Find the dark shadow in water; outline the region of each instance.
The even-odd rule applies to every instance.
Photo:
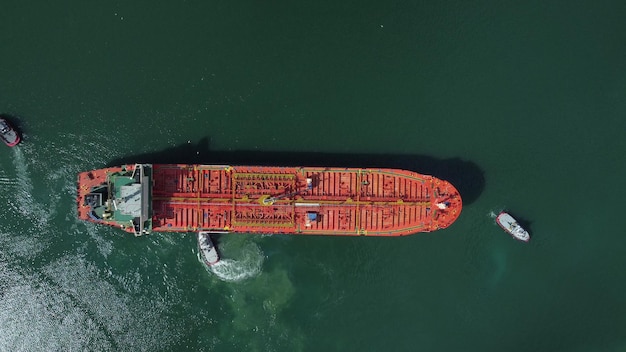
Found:
[[[409,170],[424,174],[432,175],[450,182],[458,189],[461,194],[464,204],[471,204],[479,197],[485,186],[484,172],[474,163],[457,158],[447,159],[438,159],[428,156],[404,154],[359,154],[337,153],[291,152],[254,151],[246,150],[224,151],[210,151],[208,138],[204,138],[197,144],[189,143],[155,152],[121,157],[110,161],[108,166],[137,163],[168,164],[210,164],[280,166],[327,166],[331,167],[396,168]]]

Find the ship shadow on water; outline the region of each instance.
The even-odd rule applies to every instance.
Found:
[[[187,143],[160,151],[124,156],[111,160],[107,166],[138,163],[167,164],[217,164],[240,165],[283,166],[316,166],[376,168],[398,168],[435,176],[450,182],[458,189],[465,205],[473,203],[481,194],[485,185],[484,173],[475,163],[458,158],[442,159],[421,155],[403,154],[371,154],[333,153],[265,151],[245,150],[223,151],[210,151],[209,138],[203,138],[197,144]]]

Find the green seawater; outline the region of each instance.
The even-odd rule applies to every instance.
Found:
[[[0,13],[0,109],[23,133],[23,144],[0,152],[0,351],[626,351],[626,232],[623,225],[626,194],[626,4],[622,1],[273,1],[4,1]],[[95,226],[76,220],[76,174],[81,171],[134,161],[400,167],[448,179],[460,189],[465,202],[461,217],[447,230],[398,238],[352,238],[233,235],[215,237],[224,261],[213,273],[199,263],[193,234],[158,234],[135,238],[115,229]],[[529,245],[515,241],[498,228],[492,215],[505,208],[523,220],[533,237]]]

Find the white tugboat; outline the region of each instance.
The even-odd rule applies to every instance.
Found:
[[[505,212],[501,212],[496,218],[496,221],[499,226],[513,237],[518,240],[525,242],[527,242],[530,240],[530,236],[528,232],[520,226],[516,220],[509,214]]]
[[[197,237],[199,253],[203,261],[206,265],[211,266],[217,263],[220,259],[217,251],[210,237],[210,232],[198,232]]]
[[[0,117],[0,138],[7,146],[12,147],[16,145],[20,142],[20,137],[18,133],[9,123],[6,119]]]

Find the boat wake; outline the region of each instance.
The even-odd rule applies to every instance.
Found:
[[[260,248],[254,243],[247,243],[241,248],[241,252],[238,259],[226,259],[222,258],[219,262],[211,266],[207,266],[200,257],[198,252],[198,259],[209,273],[213,274],[223,281],[230,282],[238,282],[257,276],[261,271],[262,265],[264,260],[264,256]],[[225,251],[227,256],[229,251]],[[224,251],[219,251],[223,254],[224,254]]]
[[[47,196],[43,199],[39,200],[35,198],[35,190],[34,181],[37,180],[30,175],[32,174],[41,175],[43,170],[46,176],[57,173],[53,168],[42,165],[42,160],[46,159],[38,153],[30,146],[19,146],[14,148],[13,162],[16,173],[15,200],[12,205],[23,216],[31,219],[33,223],[42,231],[46,231],[48,227],[48,223],[56,213],[58,203],[62,198],[57,184],[51,184],[46,181]],[[41,187],[40,183],[37,187]]]
[[[491,210],[488,214],[489,217],[494,219],[494,222],[496,217],[497,219],[498,214],[502,212],[505,208],[506,207],[501,207],[500,209],[493,211],[495,210]]]
[[[15,148],[14,151],[13,163],[17,174],[17,188],[15,193],[17,196],[18,201],[13,204],[21,215],[42,221],[45,219],[45,214],[35,214],[35,212],[40,211],[41,207],[37,206],[34,201],[32,196],[33,190],[33,186],[28,167],[25,155],[21,148]]]
[[[0,173],[0,187],[2,187],[6,189],[8,187],[15,187],[18,183],[18,181],[16,179],[8,177],[6,177],[3,173]],[[2,170],[0,170],[0,172],[2,172]]]

